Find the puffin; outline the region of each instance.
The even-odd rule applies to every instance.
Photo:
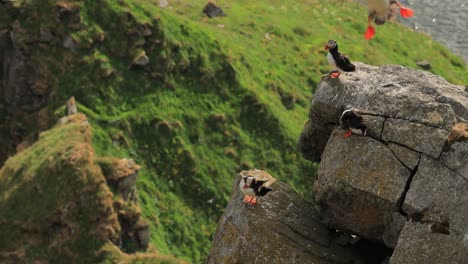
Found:
[[[382,25],[388,20],[393,20],[396,15],[396,11],[399,7],[400,13],[403,18],[408,18],[414,15],[414,11],[411,9],[403,6],[399,1],[395,0],[367,0],[368,6],[368,26],[366,31],[364,35],[367,40],[372,39],[375,34],[375,30],[371,24],[373,20],[376,25]]]
[[[338,45],[336,41],[334,40],[329,40],[325,46],[325,50],[328,50],[327,57],[328,62],[333,66],[335,67],[335,68],[328,76],[332,78],[338,78],[341,72],[342,71],[347,72],[351,72],[355,71],[356,67],[350,61],[348,57],[342,54],[338,51]]]
[[[241,172],[240,174],[242,178],[239,184],[239,188],[244,195],[244,202],[251,204],[256,204],[259,197],[264,196],[272,190],[272,189],[268,187],[276,181],[272,176],[265,172],[260,170],[254,169],[255,170],[245,171]]]
[[[353,110],[345,110],[342,114],[340,118],[341,128],[347,131],[343,134],[343,138],[348,138],[353,133],[353,129],[358,130],[360,130],[364,136],[366,135],[368,126],[364,123],[364,118],[355,111]]]

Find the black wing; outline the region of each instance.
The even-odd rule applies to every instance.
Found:
[[[260,187],[265,183],[268,181],[254,180],[251,185],[250,187],[254,189],[257,192]]]
[[[256,193],[257,196],[263,196],[267,194],[269,192],[273,190],[267,187],[260,187],[259,191],[257,192]]]
[[[350,61],[350,60],[347,56],[340,53],[339,54],[339,58],[336,62],[337,66],[344,71],[348,72],[355,71],[355,65],[353,65]]]
[[[254,190],[255,194],[258,196],[263,196],[267,194],[268,192],[272,190],[273,189],[267,188],[269,187],[265,187],[262,185],[268,181],[255,180],[251,185],[251,186]]]
[[[350,129],[351,125],[349,119],[344,119],[346,120],[342,120],[342,127],[345,131],[346,130]]]

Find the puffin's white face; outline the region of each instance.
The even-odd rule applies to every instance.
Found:
[[[242,193],[247,196],[252,197],[256,196],[256,195],[252,187],[251,186],[253,185],[255,181],[254,177],[250,176],[249,177],[243,178],[239,183],[239,188]]]
[[[254,177],[250,176],[249,177],[242,179],[240,186],[241,184],[243,189],[244,187],[244,189],[249,188],[254,180]]]
[[[325,50],[332,49],[336,47],[337,45],[336,41],[332,40],[329,40],[327,43],[326,47],[325,45]]]

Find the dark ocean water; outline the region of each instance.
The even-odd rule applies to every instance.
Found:
[[[418,31],[425,32],[430,35],[436,40],[447,47],[453,52],[461,57],[468,63],[468,0],[410,0],[400,0],[401,3],[415,10],[415,14],[412,18],[406,19],[398,18],[398,21],[405,25]],[[361,2],[367,2],[364,0],[358,0]]]

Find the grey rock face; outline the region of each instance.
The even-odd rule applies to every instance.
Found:
[[[362,115],[364,118],[365,122],[368,127],[367,131],[367,135],[371,137],[376,139],[380,139],[384,124],[386,118],[379,116],[366,115]]]
[[[468,142],[456,142],[451,145],[449,149],[441,155],[440,161],[449,168],[456,171],[463,177],[468,180]]]
[[[385,123],[384,131],[382,137],[383,140],[389,142],[397,142],[409,148],[429,155],[435,158],[439,157],[449,134],[448,130],[439,129],[405,120],[388,118]]]
[[[407,148],[397,144],[392,143],[388,143],[388,145],[387,145],[397,158],[400,161],[407,167],[411,170],[414,170],[418,164],[420,159],[420,154]]]
[[[397,210],[397,204],[412,172],[398,160],[389,148],[382,143],[369,137],[359,136],[353,136],[345,139],[339,131],[334,130],[323,154],[314,188],[316,201],[325,206],[321,213],[325,218],[328,224],[339,229],[358,234],[363,237],[370,239],[377,239],[384,240],[383,237],[397,237],[400,230],[392,228],[394,220],[400,220],[392,214]],[[396,240],[392,238],[393,242],[387,241],[388,246],[395,247]]]
[[[450,223],[450,227],[455,233],[464,234],[468,234],[468,227],[467,223],[468,215],[468,180],[463,177],[455,171],[449,169],[440,163],[439,161],[423,155],[416,174],[415,174],[403,205],[403,209],[411,214],[414,212],[424,212],[422,221],[430,220],[431,221],[442,221],[446,220]]]
[[[207,263],[318,263],[364,263],[357,252],[347,246],[338,245],[338,238],[335,233],[328,230],[320,221],[320,217],[314,207],[301,198],[297,193],[284,183],[277,181],[270,186],[273,190],[263,197],[259,199],[256,205],[247,204],[243,202],[243,195],[240,191],[238,185],[241,177],[237,176],[234,182],[233,193],[225,212],[219,222]]]
[[[357,72],[344,74],[338,79],[322,81],[313,98],[307,122],[299,140],[299,146],[305,158],[315,161],[321,161],[314,187],[315,198],[321,205],[321,214],[329,226],[372,240],[379,240],[395,250],[390,263],[467,263],[468,242],[468,142],[465,129],[468,116],[468,94],[463,87],[450,84],[441,78],[422,71],[392,65],[377,67],[357,63]],[[344,139],[338,123],[341,111],[352,108],[363,115],[369,128],[367,136],[356,134]]]
[[[397,247],[394,252],[390,260],[390,264],[417,264],[436,263],[457,264],[468,263],[468,242],[463,237],[463,235],[455,234],[449,235],[431,232],[431,224],[427,223],[418,223],[409,221],[405,226],[400,236]]]
[[[383,131],[383,139],[406,146],[434,157],[439,155],[447,132],[458,120],[468,120],[468,95],[462,86],[452,85],[440,77],[423,71],[396,65],[388,65],[376,67],[356,62],[357,71],[343,75],[337,80],[332,80],[321,82],[313,98],[309,113],[309,120],[304,129],[299,140],[299,146],[305,158],[314,161],[319,161],[330,134],[339,124],[340,113],[345,109],[352,108],[367,116],[375,116],[385,119]],[[379,123],[370,122],[370,136],[380,139]],[[419,140],[424,140],[424,143],[432,143],[424,147]],[[403,134],[409,130],[413,131],[414,135]],[[432,142],[437,142],[433,147]]]

